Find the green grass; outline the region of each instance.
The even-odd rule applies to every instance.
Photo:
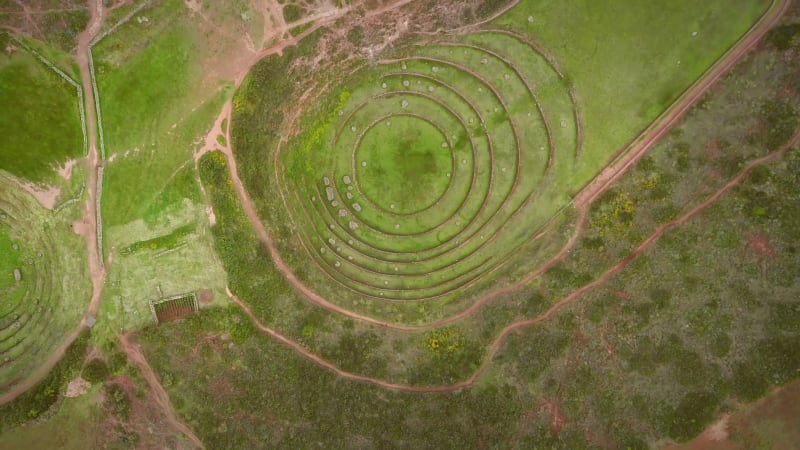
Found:
[[[433,205],[446,189],[450,181],[448,176],[452,170],[453,160],[449,148],[441,145],[447,141],[440,131],[423,120],[402,116],[392,119],[390,127],[380,123],[368,131],[355,154],[357,181],[367,197],[384,209],[391,210],[401,214],[415,212]],[[367,166],[362,166],[362,162],[366,162]]]
[[[9,235],[7,227],[3,226],[0,229],[0,249],[4,250],[0,256],[0,292],[3,292],[4,299],[8,293],[8,289],[16,283],[13,271],[21,267],[20,260],[20,252],[13,249],[14,242]]]
[[[226,95],[224,84],[204,83],[200,54],[195,50],[205,43],[204,38],[182,14],[184,7],[180,2],[168,1],[147,6],[137,15],[149,17],[146,24],[131,19],[93,47],[105,136],[107,156],[114,158],[105,172],[103,214],[105,226],[123,225],[142,217],[154,227],[163,215],[168,215],[181,208],[183,198],[198,202],[199,197],[189,161],[198,136],[203,135]]]
[[[79,397],[66,399],[61,403],[56,413],[46,421],[10,430],[0,435],[0,446],[7,449],[52,448],[58,448],[78,450],[87,448],[87,437],[94,436],[96,421],[100,414],[99,406],[101,402],[102,389],[98,386],[92,388],[85,394]]]
[[[185,105],[192,84],[194,55],[191,50],[193,40],[192,31],[175,22],[173,27],[168,27],[146,46],[123,61],[108,61],[104,58],[107,46],[113,48],[113,35],[94,47],[96,71],[108,155],[138,147],[143,148],[153,142],[153,138],[180,118],[180,110],[176,110],[175,105]]]
[[[20,177],[36,182],[50,182],[57,178],[53,169],[70,159],[83,156],[83,141],[75,88],[23,49],[19,49],[11,56],[3,55],[0,59],[0,102],[5,110],[14,113],[0,115],[0,133],[3,137],[3,147],[0,151],[0,168]]]
[[[649,3],[632,0],[603,3],[586,0],[573,0],[559,3],[531,1],[522,3],[492,23],[528,34],[553,54],[571,81],[580,99],[585,121],[585,156],[581,159],[572,183],[574,187],[579,186],[603,164],[615,150],[621,148],[662,111],[754,23],[771,2],[764,0],[713,0],[699,4],[686,0],[680,0],[655,8]],[[726,14],[734,7],[738,14]],[[533,16],[534,22],[528,23],[528,16]]]
[[[80,373],[90,334],[89,330],[84,330],[78,337],[66,350],[63,358],[56,363],[46,377],[12,401],[0,406],[0,429],[4,432],[0,435],[5,439],[7,430],[36,418],[45,413],[59,400],[60,393],[67,381]],[[20,432],[18,427],[16,435],[25,434]]]
[[[189,224],[180,227],[169,233],[158,237],[142,241],[138,241],[119,250],[120,255],[129,255],[145,249],[152,251],[173,249],[184,242],[183,239],[195,230],[197,224]]]

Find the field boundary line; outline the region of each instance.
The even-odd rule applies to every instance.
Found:
[[[53,63],[36,50],[30,47],[16,36],[11,35],[11,38],[28,52],[34,56],[76,89],[78,99],[79,113],[81,124],[81,128],[83,140],[83,152],[85,157],[88,153],[88,139],[86,121],[86,115],[85,111],[83,90],[79,83],[60,69]]]
[[[102,116],[101,112],[99,91],[96,80],[92,49],[96,44],[116,30],[116,29],[130,20],[133,16],[144,8],[148,3],[148,1],[144,1],[130,12],[117,23],[100,35],[91,40],[88,46],[88,59],[90,71],[90,75],[94,99],[100,151],[100,159],[105,161],[106,155],[104,131],[102,121]]]

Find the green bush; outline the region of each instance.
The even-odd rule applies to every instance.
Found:
[[[292,4],[283,6],[283,14],[285,22],[289,23],[297,21],[301,19],[303,15],[304,10],[299,6]]]
[[[48,410],[58,399],[59,393],[68,380],[74,377],[79,371],[85,355],[88,341],[90,337],[90,331],[86,328],[69,347],[60,361],[56,363],[46,377],[12,401],[0,406],[0,431],[9,427],[19,425],[35,418]]]
[[[776,27],[769,31],[766,37],[767,42],[780,50],[787,50],[787,49],[800,46],[800,24],[789,24]]]
[[[122,386],[118,384],[110,384],[105,386],[105,398],[107,407],[123,422],[127,421],[131,410],[131,404],[128,395]]]
[[[86,380],[92,383],[99,383],[105,381],[110,374],[109,368],[104,361],[98,358],[94,358],[87,363],[82,372],[82,377]]]

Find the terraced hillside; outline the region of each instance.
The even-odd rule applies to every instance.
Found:
[[[0,383],[0,392],[4,392],[31,374],[54,350],[80,319],[84,309],[83,302],[87,300],[88,284],[79,240],[71,231],[69,222],[63,216],[54,216],[39,206],[35,199],[18,187],[8,177],[0,176],[0,274]]]
[[[275,173],[283,178],[287,203],[300,205],[292,216],[302,231],[304,245],[320,268],[341,285],[365,296],[398,300],[413,300],[454,294],[506,262],[511,254],[532,237],[566,200],[558,177],[570,172],[580,144],[579,114],[569,89],[553,58],[522,36],[498,30],[471,34],[461,41],[443,42],[419,48],[407,57],[380,61],[378,69],[357,77],[359,85],[348,86],[349,98],[332,115],[322,137],[286,151]]]

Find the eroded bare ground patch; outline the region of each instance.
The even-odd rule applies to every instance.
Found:
[[[162,448],[185,449],[194,448],[184,441],[171,427],[158,425],[166,423],[168,419],[160,407],[148,392],[146,387],[141,385],[128,375],[123,374],[110,379],[104,384],[100,404],[102,419],[93,436],[93,448],[115,448],[120,445],[128,445],[137,448]]]
[[[797,426],[797,419],[800,415],[800,380],[776,389],[762,400],[749,404],[740,404],[733,412],[724,414],[698,437],[686,444],[667,446],[662,450],[742,450],[758,448],[786,449],[795,447],[800,440],[800,430]]]

